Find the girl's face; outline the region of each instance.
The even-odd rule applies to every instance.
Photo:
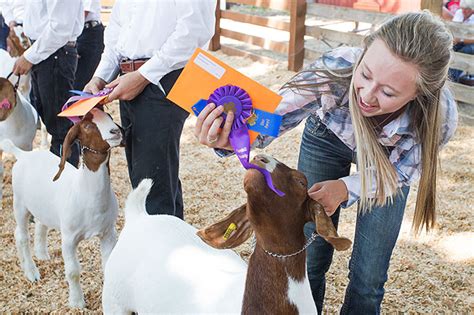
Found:
[[[367,117],[371,117],[394,112],[400,109],[416,96],[417,90],[416,80],[418,75],[418,71],[415,65],[405,62],[392,53],[382,40],[376,39],[369,47],[354,74],[354,83],[357,99],[357,104],[363,116]]]

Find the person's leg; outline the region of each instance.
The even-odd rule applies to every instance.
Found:
[[[304,173],[308,180],[308,188],[317,182],[336,179],[349,175],[353,152],[346,146],[329,130],[317,118],[309,117],[303,134],[298,163],[298,169]],[[325,291],[325,274],[328,270],[332,261],[333,251],[333,247],[322,238],[318,237],[307,249],[307,265],[308,275],[313,297],[319,313],[321,314]],[[315,230],[315,223],[307,223],[305,226],[305,234],[308,238]],[[340,209],[339,208],[331,218],[337,229]]]
[[[182,129],[188,113],[167,99],[157,85],[149,84],[141,94],[132,101],[128,107],[130,123],[127,144],[131,146],[127,151],[127,158],[129,165],[131,183],[134,188],[145,178],[153,178],[154,184],[147,198],[146,209],[149,214],[168,214],[183,218],[183,206],[180,180],[178,176],[179,168],[179,146]],[[166,75],[161,81],[166,93],[170,89],[181,71]]]
[[[0,49],[7,50],[7,42],[6,40],[9,34],[9,29],[8,25],[5,24],[3,16],[0,13]]]
[[[50,151],[59,156],[61,155],[61,148],[65,137],[72,124],[67,118],[58,117],[57,114],[60,112],[63,105],[70,96],[69,90],[73,88],[74,76],[77,65],[77,50],[73,47],[66,47],[58,50],[45,60],[38,64],[33,66],[32,71],[32,75],[34,94],[37,100],[35,106],[40,106],[40,114],[49,134],[52,136]],[[68,160],[72,165],[77,166],[79,158],[79,149],[77,144],[73,144],[71,156]]]
[[[379,207],[375,207],[370,211],[363,214],[359,213],[357,217],[356,227],[353,248],[349,266],[349,283],[346,291],[344,303],[340,314],[380,314],[380,307],[384,294],[384,285],[387,279],[387,273],[392,252],[398,237],[404,213],[409,187],[405,186],[398,195],[394,197],[393,204],[389,204]]]
[[[77,38],[77,48],[79,57],[74,86],[74,89],[79,90],[83,90],[84,86],[90,81],[100,61],[101,55],[104,49],[104,26],[101,24],[91,28],[84,29],[82,34]]]
[[[133,145],[131,133],[132,133],[132,121],[134,120],[133,115],[133,111],[132,111],[134,104],[129,101],[119,101],[120,105],[120,112],[121,124],[124,131],[125,155],[126,155],[129,178],[132,178],[133,167],[132,158],[132,151]]]
[[[474,44],[465,44],[457,50],[456,51],[461,53],[473,55],[474,53]]]

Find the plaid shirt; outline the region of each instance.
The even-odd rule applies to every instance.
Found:
[[[317,116],[326,127],[332,131],[344,144],[354,151],[356,149],[356,145],[349,108],[348,93],[349,86],[343,86],[337,83],[329,83],[321,86],[319,91],[295,91],[291,89],[283,89],[278,93],[284,97],[274,112],[283,116],[279,136],[300,124],[304,119],[311,115]],[[419,178],[421,169],[421,144],[417,143],[414,132],[410,127],[410,118],[407,110],[395,119],[383,127],[378,139],[382,145],[388,147],[389,159],[397,170],[399,187],[405,185],[409,186]],[[309,69],[326,67],[337,70],[352,67],[362,52],[361,48],[347,47],[340,47],[327,53],[310,65]],[[453,135],[457,125],[457,105],[452,95],[448,89],[444,88],[442,92],[441,109],[443,120],[441,140],[441,146],[445,145]],[[360,198],[360,178],[358,172],[349,176],[341,178],[346,184],[349,194],[349,199],[341,206],[348,207]],[[264,148],[275,138],[269,136],[259,135],[252,147]],[[311,82],[327,80],[315,76],[314,73],[302,73],[296,78],[307,80]],[[369,196],[375,196],[376,186],[370,189]],[[223,151],[217,153],[222,156]]]

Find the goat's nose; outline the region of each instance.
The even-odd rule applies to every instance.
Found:
[[[255,160],[258,161],[263,162],[261,163],[266,164],[270,162],[268,158],[262,155],[257,155],[256,157],[255,155]]]
[[[121,133],[120,129],[116,128],[115,129],[111,129],[110,132],[111,134],[115,135],[119,135]]]

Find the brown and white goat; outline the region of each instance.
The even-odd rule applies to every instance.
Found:
[[[318,314],[311,293],[307,276],[305,251],[307,244],[303,230],[305,223],[313,220],[316,224],[316,233],[334,246],[335,250],[345,250],[350,247],[351,241],[338,235],[334,226],[321,205],[310,198],[307,194],[307,181],[305,175],[268,156],[258,155],[251,162],[271,172],[274,186],[285,193],[285,197],[279,197],[268,188],[263,175],[259,171],[251,169],[245,173],[244,188],[247,194],[247,203],[234,211],[223,220],[205,229],[199,231],[198,235],[207,243],[216,248],[233,248],[244,242],[253,230],[256,236],[256,246],[249,262],[242,308],[242,314]],[[226,238],[223,237],[232,223],[236,225],[236,230]]]
[[[0,141],[4,139],[10,139],[15,145],[23,150],[28,151],[32,150],[32,144],[36,133],[37,115],[36,111],[22,95],[16,91],[14,86],[9,80],[0,77]],[[2,186],[4,169],[2,159],[3,152],[0,149],[0,200],[1,202],[3,189]]]
[[[306,242],[303,232],[304,223],[311,220],[316,222],[317,232],[339,250],[347,249],[352,242],[338,236],[332,222],[319,205],[307,196],[306,178],[303,174],[267,157],[257,156],[253,161],[270,171],[276,187],[285,193],[285,197],[279,197],[268,188],[261,174],[254,170],[247,171],[244,184],[249,201],[220,222],[199,232],[192,226],[176,217],[165,215],[148,216],[145,207],[146,199],[153,182],[146,178],[129,195],[125,208],[125,225],[106,265],[102,298],[104,314],[156,313],[175,314],[233,314],[242,312],[246,314],[276,314],[317,313],[306,276],[304,247]],[[243,260],[232,251],[218,249],[235,247],[249,238],[253,229],[256,233],[257,243],[255,251],[251,257],[248,269]],[[286,258],[277,258],[269,255],[265,250],[285,255],[294,254]],[[206,245],[196,234],[206,241],[210,246]]]
[[[41,150],[29,152],[20,150],[9,140],[5,140],[0,143],[2,149],[15,155],[17,160],[12,170],[12,181],[14,214],[17,224],[15,236],[19,259],[26,276],[30,281],[40,280],[40,274],[31,256],[29,245],[28,225],[30,214],[35,217],[35,255],[39,260],[49,259],[47,247],[47,228],[53,228],[61,231],[62,251],[65,267],[65,273],[69,286],[69,306],[74,307],[84,307],[85,303],[80,283],[80,267],[76,252],[79,241],[96,236],[100,238],[101,244],[102,264],[104,266],[116,242],[115,224],[118,211],[118,204],[110,183],[109,161],[111,148],[121,144],[122,138],[120,129],[112,120],[109,115],[95,108],[70,129],[64,141],[61,159],[48,151]],[[65,161],[70,153],[70,146],[77,140],[81,145],[83,166],[77,169]]]

